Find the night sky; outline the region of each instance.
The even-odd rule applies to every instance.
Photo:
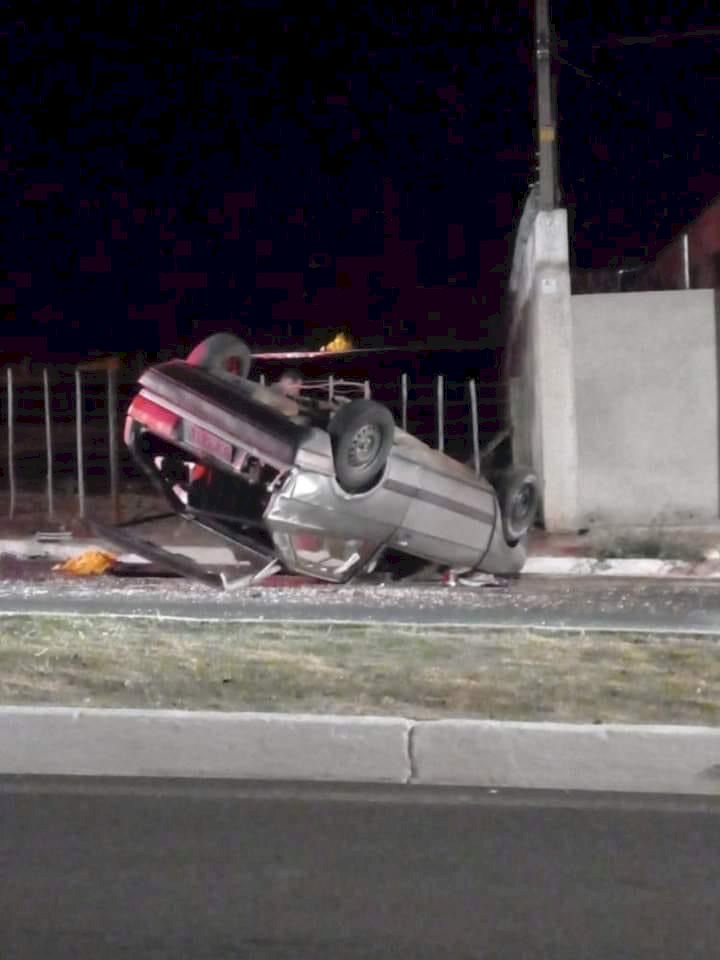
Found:
[[[515,225],[535,170],[532,8],[508,3],[226,3],[209,0],[187,15],[177,3],[66,5],[52,16],[42,2],[0,21],[3,105],[0,205],[3,239],[0,305],[4,338],[45,337],[50,351],[159,349],[217,329],[234,329],[262,345],[315,346],[344,326],[367,345],[441,336],[470,340],[498,329]],[[690,5],[659,0],[651,17],[618,2],[563,3],[550,3],[556,38],[561,188],[571,216],[576,266],[602,268],[649,258],[720,192],[720,148],[717,131],[720,90],[720,18]]]

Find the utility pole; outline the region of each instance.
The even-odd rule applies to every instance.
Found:
[[[539,201],[541,210],[552,210],[556,205],[557,181],[556,127],[551,74],[551,52],[549,10],[549,0],[536,0],[536,20],[535,27],[538,130],[539,184]]]

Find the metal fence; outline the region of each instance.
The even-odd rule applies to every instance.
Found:
[[[691,256],[690,232],[686,230],[660,252],[653,261],[616,268],[598,269],[575,269],[571,271],[571,288],[573,294],[587,294],[629,292],[644,292],[668,290],[687,290],[699,287],[716,287],[719,273],[712,251],[696,250],[695,257]]]
[[[122,423],[137,382],[138,366],[110,358],[70,367],[48,367],[30,372],[7,366],[2,384],[4,394],[0,424],[0,446],[6,453],[0,460],[0,486],[7,496],[7,517],[15,520],[22,500],[38,523],[42,517],[52,522],[67,516],[69,502],[75,518],[86,519],[89,501],[102,500],[109,508],[113,522],[122,521],[124,494],[141,491],[146,482],[122,443]],[[401,427],[450,455],[481,468],[481,461],[509,435],[505,427],[505,398],[498,384],[474,379],[459,382],[440,374],[414,381],[404,372],[399,379],[372,384],[366,380],[363,393],[389,406]],[[329,395],[342,392],[343,380],[331,377],[326,382]]]
[[[17,367],[6,367],[3,379],[2,416],[0,420],[0,445],[5,451],[4,463],[0,463],[0,480],[7,498],[7,515],[14,520],[21,505],[29,503],[38,519],[42,515],[52,522],[58,518],[60,502],[75,501],[75,515],[82,519],[86,516],[88,498],[100,496],[108,499],[114,520],[119,520],[121,494],[128,484],[140,479],[123,447],[120,432],[120,422],[136,382],[137,370],[122,366],[117,357],[75,366],[50,366],[30,372]]]

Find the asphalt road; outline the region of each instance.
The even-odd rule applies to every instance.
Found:
[[[216,591],[195,582],[171,579],[133,580],[108,576],[78,580],[51,573],[48,565],[25,563],[20,573],[13,571],[0,580],[0,613],[143,615],[202,619],[284,621],[385,622],[490,626],[531,626],[552,628],[626,630],[630,631],[720,633],[720,585],[717,581],[645,580],[621,580],[613,578],[544,578],[525,576],[499,587],[393,586],[252,587],[232,592]]]
[[[432,791],[413,788],[369,790],[205,784],[5,781],[0,783],[0,956],[5,960],[102,960],[187,957],[196,960],[346,960],[450,958],[454,960],[645,960],[715,960],[720,928],[720,802],[622,797]]]

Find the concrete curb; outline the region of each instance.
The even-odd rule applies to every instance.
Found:
[[[407,744],[410,724],[404,719],[310,715],[238,714],[211,712],[132,710],[90,710],[67,708],[7,708],[0,708],[0,774],[204,778],[394,783],[407,781],[410,775]]]
[[[580,577],[595,576],[641,578],[720,579],[720,561],[707,559],[697,563],[649,558],[623,558],[602,560],[590,557],[530,555],[523,570],[524,574],[543,576]],[[23,559],[47,559],[60,562],[90,550],[107,550],[108,546],[98,541],[86,540],[72,540],[64,542],[43,542],[29,539],[0,539],[0,555],[8,555]],[[236,565],[236,561],[230,549],[222,546],[210,546],[163,544],[170,551],[188,556],[201,565],[216,566]],[[123,554],[118,559],[130,563],[146,563],[142,557],[132,554]]]
[[[413,732],[414,746],[413,764],[419,782],[424,783],[524,788],[720,796],[720,728],[647,725],[616,725],[480,722],[459,720],[417,724]]]
[[[58,708],[0,707],[0,775],[47,775],[153,777],[438,785],[720,796],[720,728],[646,725],[582,725],[460,720],[420,721],[399,718]]]

